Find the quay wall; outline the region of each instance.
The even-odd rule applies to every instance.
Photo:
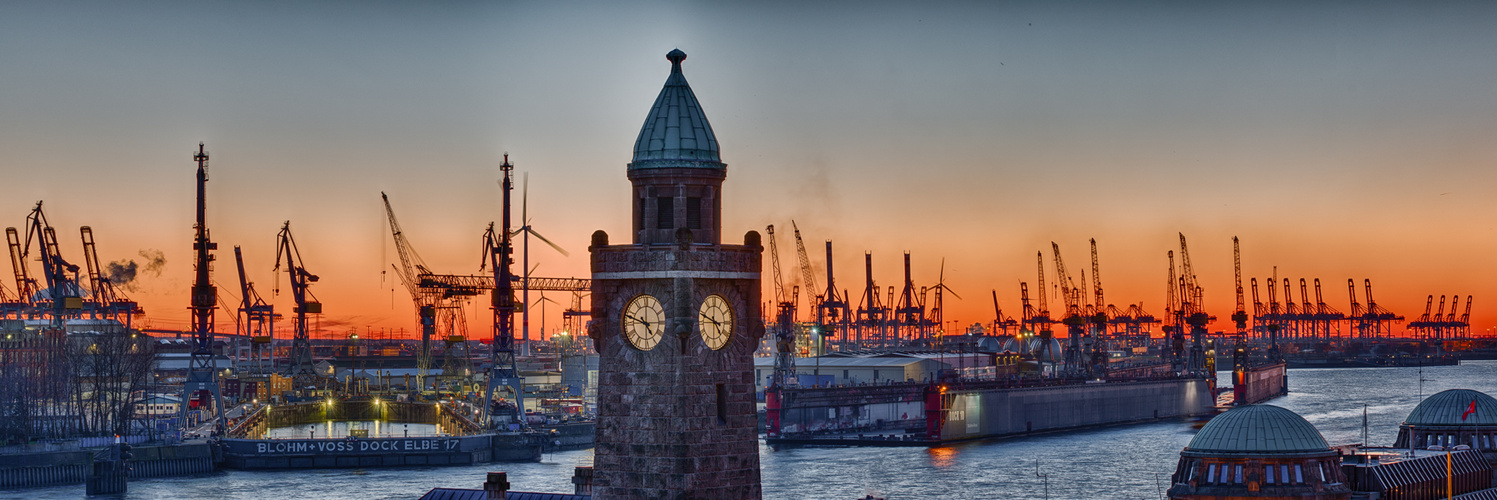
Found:
[[[1031,388],[968,390],[954,390],[942,395],[945,417],[941,427],[940,440],[945,441],[1055,431],[1195,415],[1207,413],[1215,402],[1205,379],[1176,379],[1170,380],[1085,384]]]
[[[94,454],[93,450],[38,453],[0,456],[0,488],[21,488],[76,484],[82,484],[91,472]],[[135,457],[127,463],[130,468],[129,479],[184,476],[210,472],[215,469],[213,455],[207,443],[163,446],[135,446],[133,450]]]

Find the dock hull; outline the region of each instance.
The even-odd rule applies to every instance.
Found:
[[[1215,403],[1209,379],[1196,379],[1169,379],[1098,383],[1082,383],[1033,387],[942,388],[930,385],[921,399],[907,395],[892,401],[828,397],[803,399],[807,401],[844,401],[846,405],[786,408],[784,414],[827,415],[827,421],[797,422],[788,431],[767,434],[766,443],[778,445],[887,446],[928,446],[971,440],[1037,434],[1210,414]],[[870,424],[868,415],[876,415],[890,407],[899,408],[900,416],[915,418],[893,422],[894,426]]]

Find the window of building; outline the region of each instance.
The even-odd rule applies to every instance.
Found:
[[[647,222],[647,199],[642,197],[638,201],[638,225],[641,230],[647,227],[646,220]]]
[[[1329,481],[1328,480],[1325,471],[1325,466],[1324,462],[1316,462],[1317,466],[1316,468],[1319,474],[1321,483],[1325,483]]]
[[[1289,472],[1288,465],[1280,465],[1280,477],[1283,482],[1288,483],[1289,481]],[[1297,480],[1296,483],[1302,483],[1302,480]],[[1296,469],[1298,470],[1300,466],[1296,465]]]
[[[873,372],[873,376],[874,382],[878,382],[877,381],[879,377],[879,373],[878,370],[874,370]]]
[[[1274,483],[1274,468],[1272,465],[1268,465],[1265,469],[1265,483],[1270,484]]]
[[[1187,467],[1188,473],[1185,480],[1188,482],[1194,480],[1197,476],[1198,471],[1195,462],[1191,462],[1187,463]]]
[[[674,198],[670,197],[657,197],[657,229],[674,229]]]
[[[687,228],[694,230],[701,229],[701,215],[702,209],[701,198],[697,197],[687,197]]]
[[[1209,484],[1216,483],[1217,465],[1215,464],[1209,464],[1207,471],[1207,478],[1206,482]]]
[[[1243,470],[1243,465],[1235,465],[1234,468],[1234,482],[1241,485],[1244,481]]]
[[[1304,483],[1303,476],[1302,467],[1299,463],[1294,466],[1295,476],[1294,474],[1295,479],[1295,483]]]

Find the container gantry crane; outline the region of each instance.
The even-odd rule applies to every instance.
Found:
[[[133,328],[132,317],[145,314],[143,309],[116,287],[109,277],[103,276],[91,227],[83,225],[80,229],[91,293],[90,300],[84,302],[85,307],[96,317],[102,316],[120,322],[127,332]]]
[[[27,219],[27,232],[22,248],[22,260],[28,260],[32,241],[36,240],[47,286],[47,301],[37,305],[41,308],[51,310],[51,328],[59,334],[64,330],[66,319],[73,317],[82,309],[82,289],[78,282],[79,266],[67,262],[61,255],[54,228],[49,224],[42,209],[43,204],[40,200]]]
[[[817,322],[821,327],[823,336],[830,338],[835,342],[846,343],[850,317],[847,296],[847,292],[836,290],[833,271],[833,253],[831,240],[827,240],[825,244],[826,250],[827,287],[821,295],[821,299],[817,309],[818,318]]]
[[[37,315],[34,307],[40,287],[36,279],[30,276],[25,253],[17,228],[9,226],[6,230],[9,253],[17,287],[16,292],[16,297],[5,305],[5,310],[17,319],[28,318],[33,318]]]
[[[904,252],[904,284],[895,310],[896,324],[896,342],[904,340],[909,336],[911,341],[917,338],[923,340],[922,326],[924,322],[924,309],[915,289],[912,279],[910,253]],[[907,329],[915,329],[915,335],[908,335]]]
[[[863,347],[864,343],[888,347],[887,331],[889,315],[888,306],[881,302],[879,289],[873,278],[871,252],[865,252],[865,289],[860,299],[857,321],[859,348]]]
[[[296,314],[293,339],[289,356],[287,373],[292,379],[298,391],[310,386],[321,387],[323,380],[314,367],[309,335],[308,314],[322,314],[322,305],[309,290],[310,284],[317,282],[319,277],[306,271],[290,228],[290,222],[286,221],[278,235],[277,246],[276,267],[273,271],[280,271],[283,264],[289,277],[293,301],[296,305],[293,310]]]

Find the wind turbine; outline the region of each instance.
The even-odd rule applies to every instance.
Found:
[[[539,305],[541,317],[540,333],[540,337],[542,340],[546,340],[545,317],[546,319],[545,303],[549,302],[557,305],[557,302],[545,296],[544,291],[541,291],[540,298],[532,304],[532,306]]]
[[[567,251],[535,231],[530,224],[531,220],[528,217],[528,172],[522,177],[522,226],[514,231],[511,236],[523,234],[522,249],[522,268],[527,270],[522,277],[522,304],[528,304],[529,278],[532,270],[528,263],[528,242],[530,236],[534,236],[551,247],[565,257],[570,255]],[[525,307],[522,311],[522,337],[525,354],[529,355],[529,307]]]
[[[943,333],[942,337],[944,342],[944,330],[945,326],[944,321],[944,312],[943,291],[948,292],[960,300],[961,298],[957,293],[944,283],[944,257],[941,263],[940,272],[938,276],[938,282],[934,288],[936,296],[936,318],[939,323],[938,327],[938,331]]]

